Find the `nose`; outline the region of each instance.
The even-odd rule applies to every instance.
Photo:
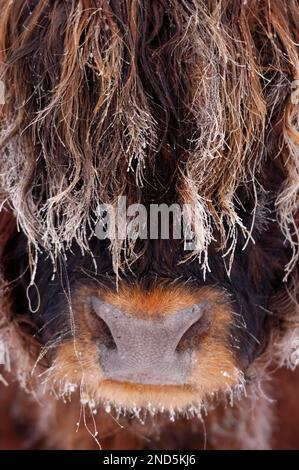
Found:
[[[210,306],[208,302],[204,302],[194,305],[190,308],[163,317],[146,319],[138,318],[118,309],[114,306],[104,302],[96,297],[92,297],[88,300],[93,310],[104,325],[99,346],[99,353],[101,365],[106,378],[119,381],[144,384],[169,385],[184,385],[191,367],[192,350],[199,346],[201,335],[209,329],[210,319]],[[110,336],[110,341],[103,341],[103,331]]]

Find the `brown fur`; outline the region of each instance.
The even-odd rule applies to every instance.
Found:
[[[248,240],[252,237],[235,210],[235,190],[250,179],[255,200],[263,182],[263,163],[266,157],[265,147],[266,129],[270,123],[273,130],[271,150],[285,176],[285,182],[276,197],[279,219],[286,238],[293,244],[293,254],[286,270],[290,272],[297,258],[296,240],[299,236],[294,221],[299,176],[297,107],[290,99],[291,82],[298,77],[298,4],[296,0],[256,1],[229,1],[222,4],[215,0],[171,1],[169,9],[163,1],[139,3],[135,0],[116,2],[86,0],[65,2],[54,2],[50,10],[47,0],[42,0],[29,16],[30,5],[22,0],[13,3],[1,1],[0,48],[4,82],[23,85],[8,87],[1,128],[3,189],[18,213],[18,222],[34,246],[42,245],[56,255],[76,240],[83,249],[88,249],[86,230],[90,222],[89,218],[99,201],[115,203],[119,195],[126,195],[130,202],[148,203],[141,190],[154,173],[161,187],[155,197],[170,191],[172,181],[160,182],[160,162],[167,161],[168,173],[178,175],[176,187],[181,202],[191,203],[197,220],[193,228],[198,236],[197,251],[207,269],[207,250],[213,236],[212,229],[213,223],[220,233],[222,247],[230,250],[230,268],[239,226]],[[115,270],[120,266],[122,241],[116,241],[113,251]],[[38,199],[32,196],[37,184],[41,189]],[[21,146],[15,142],[19,131],[23,134]],[[172,128],[176,129],[176,149],[172,137]],[[160,32],[166,12],[168,24]],[[157,107],[149,96],[157,94]],[[63,57],[58,68],[54,60]],[[32,49],[37,46],[39,52],[37,56]],[[79,42],[84,31],[84,42]],[[93,83],[93,93],[88,80]],[[152,28],[150,35],[145,28]],[[26,113],[22,106],[26,102]]]
[[[15,422],[24,412],[24,422],[35,427],[30,448],[69,448],[179,448],[190,440],[190,449],[205,445],[202,419],[207,427],[208,448],[275,448],[297,446],[291,435],[284,442],[276,428],[285,425],[289,411],[280,395],[278,406],[269,404],[266,395],[275,393],[263,384],[279,366],[297,367],[299,346],[297,273],[298,269],[299,106],[292,96],[292,82],[298,80],[299,0],[152,0],[8,1],[0,0],[0,77],[6,88],[5,104],[0,107],[0,194],[3,201],[0,222],[1,286],[0,348],[4,348],[5,369],[0,376],[0,386],[15,378],[28,395],[14,389]],[[107,381],[99,364],[95,321],[84,300],[91,293],[136,317],[155,319],[208,299],[212,308],[212,324],[192,350],[192,370],[184,387],[142,385]],[[179,244],[115,239],[108,247],[93,243],[98,203],[116,204],[119,196],[126,196],[129,203],[188,203],[197,243],[191,255],[182,254]],[[62,286],[66,305],[43,323],[47,313],[31,306],[32,290],[40,297],[38,285],[47,285],[41,293],[51,305],[47,290],[64,278],[68,281]],[[43,341],[54,315],[67,322]],[[286,400],[292,395],[288,375],[277,379]],[[74,259],[88,263],[89,283],[83,275]],[[238,323],[245,311],[248,322]],[[47,405],[41,410],[36,404],[39,400]],[[79,432],[74,433],[78,419],[81,424]],[[181,416],[192,418],[189,426]],[[169,421],[177,417],[177,428]],[[232,337],[239,339],[238,351]],[[289,419],[294,429],[298,420]],[[292,389],[295,396],[297,380]]]

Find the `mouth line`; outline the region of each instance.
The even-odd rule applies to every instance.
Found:
[[[174,410],[178,412],[183,412],[191,406],[197,409],[201,408],[205,398],[195,387],[189,384],[181,385],[176,385],[138,384],[129,382],[110,380],[103,380],[98,391],[102,403],[106,403],[120,409],[133,410],[137,409],[142,410],[151,410],[155,409],[155,413]]]
[[[156,391],[168,389],[173,391],[182,390],[186,391],[186,390],[195,392],[197,389],[193,385],[186,383],[179,384],[177,383],[167,383],[161,384],[161,380],[153,383],[153,382],[147,383],[149,382],[139,382],[131,380],[125,379],[111,379],[107,377],[102,381],[102,385],[116,386],[118,387],[120,386],[125,388],[128,390],[131,388],[135,390],[137,389],[140,390],[144,389],[144,391],[150,389]]]

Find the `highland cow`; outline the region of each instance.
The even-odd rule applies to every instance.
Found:
[[[0,0],[0,74],[4,97],[0,109],[1,201],[1,270],[0,357],[3,363],[0,387],[7,425],[21,424],[26,448],[103,449],[254,449],[298,446],[291,431],[299,427],[299,416],[286,412],[298,390],[298,377],[278,368],[295,368],[299,361],[297,270],[299,254],[298,193],[299,181],[299,103],[297,90],[299,77],[299,5],[297,0],[13,0]],[[187,224],[192,232],[192,249],[187,250],[184,225],[181,236],[151,236],[151,216],[141,238],[137,223],[129,234],[117,220],[112,238],[98,209],[101,204],[110,205],[119,214],[118,201],[125,196],[128,205],[142,205],[147,215],[151,205],[187,207]],[[96,236],[100,223],[108,237]],[[167,222],[170,229],[176,224],[173,212]],[[290,430],[283,438],[276,433],[283,427]],[[162,214],[154,226],[160,228],[165,220]],[[132,222],[132,214],[126,214],[125,221]]]

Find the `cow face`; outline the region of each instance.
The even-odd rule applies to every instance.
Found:
[[[42,380],[61,397],[79,388],[82,400],[133,409],[190,411],[241,391],[253,377],[253,364],[271,350],[275,336],[284,334],[285,321],[290,315],[298,251],[298,231],[296,223],[298,176],[298,105],[291,100],[291,83],[296,77],[297,56],[295,23],[299,13],[293,2],[272,2],[229,2],[216,6],[214,2],[172,1],[169,9],[163,2],[107,1],[54,2],[20,0],[0,3],[4,12],[0,25],[0,47],[6,95],[0,122],[1,175],[6,204],[2,225],[2,268],[6,290],[6,316],[39,350],[34,358],[39,368],[43,358],[48,359]],[[98,238],[99,205],[109,204],[114,208],[119,197],[126,197],[130,206],[142,203],[148,224],[144,236],[120,237],[122,226],[117,222],[114,237]],[[186,206],[195,242],[192,250],[186,253],[184,236],[152,236],[153,224],[147,214],[152,204]]]
[[[142,409],[185,411],[213,405],[217,400],[242,394],[246,380],[252,380],[252,363],[267,349],[271,336],[283,319],[278,311],[271,307],[278,292],[284,293],[282,267],[289,251],[284,245],[279,230],[275,238],[275,228],[261,233],[259,242],[236,254],[230,277],[228,276],[221,255],[215,250],[210,253],[211,271],[204,276],[197,258],[178,264],[178,252],[173,256],[174,247],[179,250],[183,243],[177,240],[161,241],[148,241],[147,251],[143,257],[117,278],[113,270],[111,255],[106,245],[95,237],[91,241],[92,252],[87,256],[76,249],[69,253],[68,259],[57,262],[57,271],[54,275],[52,262],[47,255],[41,255],[37,267],[35,284],[30,286],[30,279],[27,241],[23,234],[16,233],[6,246],[4,261],[6,279],[13,288],[10,293],[14,316],[22,318],[25,311],[31,320],[30,334],[35,336],[48,356],[49,364],[46,374],[46,382],[56,389],[56,394],[64,395],[69,388],[78,389],[83,380],[85,400],[104,403],[106,407],[117,406],[131,410],[137,407]],[[277,257],[273,264],[273,249]],[[92,260],[96,260],[96,269]]]

